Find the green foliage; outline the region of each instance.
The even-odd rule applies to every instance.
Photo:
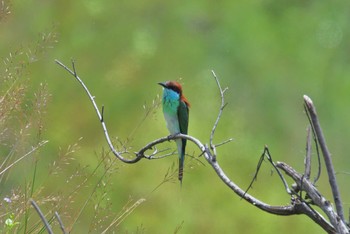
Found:
[[[56,157],[50,164],[43,157],[49,153],[46,149],[48,141],[43,139],[46,130],[45,126],[47,110],[51,97],[48,89],[48,85],[44,80],[39,83],[35,92],[35,83],[32,78],[32,69],[35,63],[46,60],[47,53],[54,48],[57,42],[56,27],[40,34],[36,42],[26,42],[26,46],[21,45],[2,59],[0,82],[1,86],[0,105],[0,149],[2,160],[0,167],[0,185],[2,189],[0,193],[3,199],[0,203],[1,208],[0,217],[1,231],[5,233],[23,232],[28,233],[41,233],[46,231],[39,217],[28,203],[30,198],[34,199],[38,205],[44,207],[44,214],[45,218],[55,230],[60,230],[57,215],[61,215],[67,230],[72,231],[78,220],[85,219],[80,216],[88,209],[92,212],[88,218],[92,219],[88,227],[89,232],[98,232],[117,227],[122,221],[127,216],[146,199],[138,199],[135,203],[131,197],[124,207],[124,211],[119,215],[111,210],[110,191],[110,176],[116,168],[116,160],[111,160],[108,152],[103,151],[97,154],[98,163],[91,173],[86,166],[75,163],[74,155],[79,148],[78,142],[69,146],[65,149],[60,147]],[[3,23],[10,11],[9,3],[2,1],[1,19]],[[90,195],[81,201],[78,195],[85,192]],[[40,169],[41,166],[47,170]]]

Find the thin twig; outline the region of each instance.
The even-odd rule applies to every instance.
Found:
[[[307,117],[312,129],[313,140],[314,140],[317,157],[318,167],[317,173],[314,179],[313,184],[317,184],[316,183],[319,179],[321,175],[321,162],[319,149],[319,145],[317,140],[316,135],[315,129],[312,121],[307,107],[304,101],[304,109]]]
[[[259,162],[258,162],[256,170],[252,180],[251,181],[249,185],[242,196],[243,199],[247,193],[252,186],[254,182],[255,181],[257,180],[258,172],[259,172],[263,161],[265,156],[265,149],[260,157]]]
[[[265,146],[266,152],[267,157],[270,162],[278,174],[282,181],[288,194],[292,194],[291,190],[289,188],[288,184],[278,168],[277,167],[275,163],[273,161],[271,155],[267,146]]]
[[[32,206],[33,206],[40,217],[46,228],[49,234],[53,234],[53,232],[48,222],[41,211],[39,207],[33,199],[31,199],[29,200]]]
[[[234,140],[232,139],[234,138],[230,138],[226,140],[217,144],[215,144],[215,146],[216,148],[223,145],[228,143]]]
[[[163,149],[165,150],[155,151],[150,155],[145,155],[145,158],[150,159],[160,159],[171,156],[177,154],[177,151],[173,151],[169,153],[158,156],[155,155],[166,151],[170,149]]]
[[[321,148],[325,163],[332,192],[337,212],[342,221],[345,222],[343,208],[340,194],[336,180],[334,169],[332,161],[330,152],[329,151],[319,122],[318,119],[315,106],[314,106],[312,101],[308,96],[304,95],[304,101],[308,110],[309,113],[315,130],[316,136]]]
[[[222,89],[219,81],[218,78],[215,73],[213,69],[212,72],[211,70],[212,74],[216,82],[220,92],[221,100],[221,104],[218,115],[214,124],[210,135],[210,139],[209,143],[211,148],[213,151],[213,160],[216,160],[216,147],[213,143],[213,138],[220,119],[222,114],[223,110],[227,104],[224,99],[224,94],[228,88],[226,87],[223,91]]]
[[[248,187],[244,193],[242,197],[244,197],[248,191],[252,186],[253,182],[257,180],[258,173],[261,167],[263,161],[265,157],[267,158],[270,163],[274,168],[278,174],[282,181],[288,194],[292,194],[290,189],[289,188],[287,183],[283,176],[278,169],[272,159],[271,155],[267,146],[265,146],[262,154],[260,157],[259,162],[258,162],[256,171],[252,180]]]

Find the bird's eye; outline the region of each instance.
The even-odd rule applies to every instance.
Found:
[[[175,92],[180,94],[180,91],[178,87],[174,86],[170,86],[169,89],[174,90],[172,91],[176,91]]]

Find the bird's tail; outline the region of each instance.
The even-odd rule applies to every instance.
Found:
[[[183,153],[179,159],[179,164],[178,179],[179,179],[181,184],[182,184],[183,174],[184,159],[184,155]]]
[[[179,165],[178,174],[178,178],[181,184],[182,184],[183,174],[184,163],[185,155],[185,151],[186,141],[185,143],[182,139],[178,139],[180,140],[177,140],[178,151],[179,157]]]

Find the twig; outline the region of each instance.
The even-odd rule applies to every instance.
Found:
[[[177,154],[177,151],[173,151],[169,153],[158,156],[155,156],[158,154],[169,150],[170,149],[165,149],[163,150],[159,150],[161,151],[156,150],[150,155],[145,155],[145,158],[150,159],[160,159],[171,156]]]
[[[292,194],[290,190],[286,181],[283,176],[278,169],[272,159],[271,155],[267,146],[265,146],[262,154],[257,165],[257,168],[253,178],[251,182],[243,195],[243,198],[245,195],[252,186],[253,182],[256,181],[258,173],[261,167],[263,161],[265,157],[267,158],[270,163],[274,168],[278,174],[282,181],[288,194]]]
[[[53,232],[48,222],[44,216],[40,209],[36,203],[33,199],[31,199],[29,200],[32,206],[33,206],[40,217],[46,228],[49,234],[53,234]]]
[[[317,116],[316,109],[314,106],[312,101],[308,96],[304,95],[304,101],[310,115],[312,123],[314,127],[316,136],[321,148],[325,163],[332,192],[337,212],[342,221],[345,222],[343,208],[340,194],[336,180],[334,169],[332,162],[331,155],[326,144],[326,142]]]
[[[234,138],[230,138],[226,140],[217,144],[215,144],[215,146],[216,148],[223,145],[228,143],[234,140],[232,139]]]
[[[304,101],[304,109],[309,122],[311,126],[313,138],[315,145],[316,152],[317,156],[318,168],[316,176],[315,176],[313,184],[317,184],[316,183],[319,179],[321,175],[321,162],[319,150],[319,145],[317,140],[316,135],[315,129],[312,121],[307,107]]]
[[[223,112],[223,110],[227,104],[224,99],[224,94],[227,90],[228,88],[226,87],[223,91],[222,89],[219,81],[218,78],[215,73],[213,69],[212,72],[211,70],[212,74],[216,82],[220,92],[221,100],[221,104],[218,115],[214,124],[210,135],[210,139],[209,143],[211,148],[213,151],[213,160],[216,160],[216,147],[213,143],[213,138],[220,119]]]
[[[252,186],[254,182],[255,181],[257,180],[257,176],[265,156],[265,149],[260,157],[259,162],[258,162],[256,170],[252,180],[251,181],[249,185],[245,191],[242,197],[243,199],[247,193]]]

